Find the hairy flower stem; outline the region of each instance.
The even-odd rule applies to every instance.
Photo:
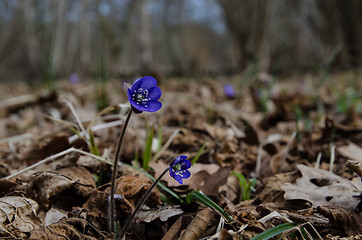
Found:
[[[115,212],[115,202],[114,198],[115,190],[115,182],[117,177],[118,167],[118,160],[119,162],[121,148],[125,133],[128,124],[131,116],[132,114],[132,110],[130,109],[124,124],[122,130],[117,147],[116,153],[114,161],[112,174],[111,183],[110,204],[109,208],[110,210],[109,212],[110,216],[108,216],[109,226],[109,230],[110,232],[114,232]]]
[[[151,186],[146,192],[143,196],[142,198],[137,204],[134,210],[131,215],[128,219],[123,228],[119,239],[123,239],[122,238],[125,234],[126,233],[129,226],[136,214],[139,210],[142,205],[150,194],[152,190],[166,173],[167,171],[168,173],[169,168],[166,168],[160,176],[155,180]]]

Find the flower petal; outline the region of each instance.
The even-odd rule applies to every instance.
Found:
[[[154,112],[158,111],[162,106],[162,103],[158,101],[149,101],[147,104],[147,108],[145,108],[145,110],[142,111]]]
[[[184,179],[188,178],[192,175],[191,174],[188,170],[183,170],[181,175],[180,173],[180,176]]]
[[[174,179],[181,184],[183,184],[183,181],[181,177],[182,176],[176,175],[175,174]]]
[[[148,90],[148,98],[152,99],[151,100],[151,101],[155,101],[159,99],[161,96],[161,89],[158,87],[153,87],[149,89]]]
[[[181,165],[181,170],[183,170],[187,169],[191,167],[191,162],[187,160],[183,159],[184,160],[181,160],[179,164]]]
[[[134,90],[139,90],[137,89],[142,88],[143,90],[148,89],[154,87],[156,87],[157,83],[156,79],[152,78],[154,77],[147,76],[136,80],[133,84],[131,89],[132,93]]]
[[[132,99],[132,94],[130,89],[127,89],[127,95],[129,102],[134,102]]]
[[[141,84],[143,80],[142,79],[144,78],[139,78],[141,79],[137,79],[132,85],[131,88],[131,92],[134,92],[134,90],[138,91],[138,89],[139,89]]]
[[[148,108],[148,104],[146,108],[144,105],[138,104],[136,104],[138,103],[134,101],[130,101],[130,102],[132,106],[133,107],[139,111],[143,112],[144,111],[149,111]]]
[[[148,76],[146,76],[142,78],[142,81],[139,87],[140,87],[144,89],[149,89],[153,87],[156,87],[157,83],[157,82],[155,78]]]
[[[171,166],[169,168],[169,173],[172,178],[174,178],[175,174],[174,176],[174,172]]]
[[[181,155],[179,156],[172,162],[170,164],[173,166],[177,164],[181,161],[186,159],[188,157],[184,155]]]

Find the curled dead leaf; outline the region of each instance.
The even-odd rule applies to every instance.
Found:
[[[44,228],[31,231],[29,238],[31,240],[45,239],[52,240],[62,239],[83,240],[112,239],[108,237],[102,233],[98,231],[90,224],[84,220],[75,218],[69,218],[71,219],[66,219],[60,222],[54,223]]]
[[[0,198],[0,230],[11,233],[12,229],[17,229],[22,232],[29,232],[34,229],[38,228],[42,226],[42,221],[36,214],[39,208],[38,203],[33,200],[29,198],[22,197],[16,196],[8,196]]]
[[[360,234],[362,234],[362,225],[361,216],[357,214],[342,207],[323,207],[321,206],[316,209],[318,213],[319,213],[328,218],[332,227],[338,229],[342,230],[348,234],[346,235],[352,236]]]
[[[77,200],[82,200],[79,198],[84,198],[88,196],[94,189],[96,185],[94,180],[91,174],[88,170],[83,167],[77,166],[69,167],[58,170],[58,172],[47,171],[43,172],[38,172],[28,177],[29,178],[25,181],[29,184],[29,188],[33,190],[36,199],[47,207],[50,205],[52,198],[53,200],[56,196],[64,198],[67,197],[63,194],[66,190],[70,190],[71,198],[72,204],[74,204],[74,196],[78,196]]]
[[[10,190],[11,189],[17,185],[17,183],[11,180],[5,179],[0,179],[0,196],[2,196],[9,192]]]
[[[359,161],[361,164],[362,162],[362,148],[361,148],[355,144],[351,143],[350,144],[343,146],[338,147],[337,149],[339,153],[348,158],[351,159]]]
[[[35,145],[28,151],[23,154],[23,160],[29,165],[33,164],[53,154],[55,154],[65,150],[71,147],[68,141],[68,137],[63,135],[59,135],[61,136],[54,136],[53,138],[44,140],[47,142],[42,145],[40,144]]]
[[[151,185],[151,183],[139,177],[135,176],[122,176],[116,180],[116,189],[115,193],[116,195],[115,199],[116,203],[116,217],[119,218],[123,217],[127,217],[134,211],[134,207],[137,202],[143,195]],[[108,213],[108,200],[110,193],[110,189],[109,185],[103,185],[97,189],[92,193],[83,207],[88,210],[88,214],[96,218],[99,217],[103,219],[102,221],[106,220]],[[147,206],[154,207],[158,206],[161,202],[160,201],[159,192],[156,187],[151,193],[146,203]]]
[[[361,177],[362,177],[362,162],[358,161],[348,160],[347,162],[347,166],[355,172]]]
[[[156,220],[154,219],[159,219],[163,222],[167,221],[170,217],[176,216],[181,214],[184,212],[179,207],[175,206],[162,206],[161,208],[155,209],[154,210],[150,209],[144,210],[140,210],[137,215],[137,218],[138,222],[150,222]]]
[[[314,168],[300,164],[296,165],[302,174],[302,177],[296,180],[296,184],[286,183],[280,186],[285,191],[284,198],[288,200],[297,199],[302,199],[307,200],[312,203],[314,207],[331,205],[340,206],[349,209],[354,209],[359,204],[360,200],[358,197],[362,191],[362,182],[353,182],[325,170]]]

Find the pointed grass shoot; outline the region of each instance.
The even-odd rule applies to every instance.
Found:
[[[240,199],[243,201],[248,200],[250,199],[250,195],[251,191],[253,191],[256,184],[256,180],[257,179],[253,178],[248,182],[247,181],[243,174],[239,173],[235,171],[231,171],[231,173],[237,177],[239,181],[240,186],[242,193]]]
[[[234,221],[231,215],[226,212],[218,205],[208,197],[200,191],[197,191],[195,190],[190,193],[187,194],[186,198],[186,202],[190,204],[193,201],[195,201],[204,205],[210,208],[219,214],[220,214],[221,217],[224,218],[227,223],[231,223]]]

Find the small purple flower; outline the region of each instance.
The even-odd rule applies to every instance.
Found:
[[[72,73],[69,77],[70,82],[75,85],[79,84],[80,82],[80,80],[78,74],[74,73]]]
[[[233,86],[230,84],[225,84],[224,87],[224,93],[226,97],[230,98],[234,98],[236,95],[236,93]]]
[[[191,165],[190,161],[187,160],[187,156],[182,155],[180,156],[179,156],[170,163],[169,170],[170,176],[180,183],[180,184],[184,184],[183,183],[182,179],[186,179],[190,177],[191,174],[187,169],[191,167]]]
[[[161,108],[162,104],[158,100],[161,96],[161,92],[160,88],[156,86],[158,82],[153,77],[147,76],[135,81],[132,86],[128,87],[127,92],[128,98],[132,108],[135,113],[140,113],[144,111],[151,112],[155,112]]]

